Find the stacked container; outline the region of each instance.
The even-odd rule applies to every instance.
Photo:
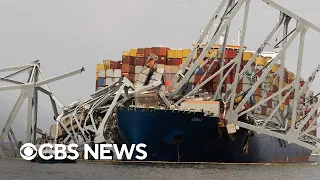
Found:
[[[98,64],[97,66],[96,77],[97,87],[103,87],[117,81],[120,76],[124,76],[126,77],[137,86],[143,86],[149,73],[149,69],[146,65],[146,60],[151,53],[157,55],[156,68],[158,69],[163,69],[165,73],[165,86],[168,87],[174,77],[178,72],[182,64],[184,63],[191,52],[191,49],[172,49],[165,47],[148,47],[146,48],[138,48],[123,52],[121,62],[104,60],[103,64]],[[275,73],[281,65],[277,64],[273,66],[271,71],[264,82],[258,87],[248,102],[253,105],[270,96],[279,90],[279,87],[284,87],[289,84],[292,83],[295,78],[294,73],[290,72],[285,68],[284,75],[284,82],[281,86],[279,82],[279,77],[275,79]],[[252,86],[262,74],[261,69],[270,61],[271,57],[258,56],[245,73],[242,79],[237,86],[236,91],[238,93],[243,92],[251,88]],[[201,68],[197,69],[195,74],[191,79],[189,83],[194,86],[201,83],[210,76],[220,69],[222,53],[218,54],[217,61],[213,61],[214,58]],[[279,101],[278,97],[274,97],[254,110],[253,113],[260,115],[269,116],[276,106],[277,106]],[[220,89],[223,95],[231,87],[235,77],[236,68],[234,67],[226,78]],[[228,63],[235,58],[238,53],[239,47],[227,46],[224,56],[224,64]],[[217,90],[220,78],[219,79],[220,74],[201,88],[212,94]],[[241,70],[253,56],[253,52],[246,51],[242,53]],[[288,105],[291,104],[294,98],[294,93],[292,92],[280,106],[281,112],[285,111]],[[298,106],[297,121],[308,112],[305,111],[306,107],[300,104]],[[201,64],[215,53],[219,47],[213,47],[199,64]],[[203,50],[200,48],[191,60],[190,64],[193,62],[199,57]],[[303,102],[313,94],[309,93],[306,97],[300,97]],[[319,100],[316,98],[310,101],[311,106]],[[282,94],[282,99],[286,95],[289,91],[284,91]],[[305,83],[302,79],[300,82],[301,88]],[[229,70],[228,68],[224,70],[224,74]],[[208,70],[205,78],[204,76],[204,72]],[[213,63],[212,67],[209,70],[209,66]],[[316,130],[311,133],[316,135]],[[290,124],[292,120],[288,120],[288,124]],[[312,120],[311,120],[306,124],[309,125]],[[156,74],[161,74],[160,72],[156,72]],[[316,118],[316,112],[313,118]]]

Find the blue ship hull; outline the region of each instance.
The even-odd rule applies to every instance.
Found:
[[[234,134],[235,139],[231,140],[225,129],[220,131],[218,125],[219,117],[206,117],[203,113],[199,112],[193,113],[178,111],[154,109],[142,108],[117,108],[119,138],[121,143],[126,143],[127,145],[144,143],[148,146],[145,149],[148,154],[146,161],[195,162],[223,162],[242,163],[265,162],[303,162],[307,161],[312,151],[297,145],[285,143],[274,137],[253,133],[249,134],[247,130],[242,128]],[[248,149],[246,153],[243,149],[247,141]]]

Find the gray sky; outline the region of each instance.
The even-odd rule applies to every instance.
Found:
[[[69,0],[65,1],[17,0],[0,0],[0,46],[1,50],[0,57],[0,67],[20,65],[39,59],[45,76],[50,77],[82,67],[86,69],[84,73],[50,84],[53,91],[65,104],[70,104],[78,99],[85,100],[95,90],[95,65],[105,59],[120,60],[122,52],[131,48],[159,45],[165,45],[169,47],[189,48],[198,37],[200,28],[204,28],[220,1],[204,0],[121,0],[117,1],[105,0]],[[278,17],[278,13],[267,6],[262,1],[252,0],[246,39],[248,50],[255,50],[270,31]],[[320,26],[319,18],[320,2],[316,0],[306,0],[302,1],[292,0],[277,0],[277,2],[317,25]],[[318,62],[318,47],[319,35],[310,29],[307,35],[304,59],[308,64],[304,63],[303,70],[303,77],[308,76]],[[0,92],[0,99],[2,103],[0,110],[0,127],[1,129],[17,97],[19,92]],[[47,131],[53,122],[49,99],[42,95],[40,100],[39,127]],[[13,126],[13,128],[19,138],[24,138],[25,134],[22,119],[26,118],[26,103]],[[296,70],[292,62],[296,62],[298,49],[296,42],[294,47],[290,48],[286,65],[291,70]],[[236,40],[236,31],[241,25],[243,16],[237,16],[231,27],[236,29],[231,30],[230,41]],[[320,90],[319,84],[315,89]]]

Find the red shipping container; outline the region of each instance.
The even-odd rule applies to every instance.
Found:
[[[195,79],[194,83],[196,86],[199,82],[200,84],[200,82],[202,75],[195,75]]]
[[[121,69],[121,61],[111,61],[110,68],[113,69]]]
[[[268,108],[272,108],[272,99],[271,99],[267,101],[267,106]]]
[[[135,74],[133,73],[129,73],[129,80],[132,82],[134,82],[135,76]]]
[[[282,92],[282,96],[284,96],[290,91],[286,90]]]
[[[122,59],[122,64],[130,64],[130,61],[131,57],[129,56],[124,56],[123,54]]]
[[[121,73],[122,77],[125,77],[129,79],[129,73],[125,73],[123,72]]]
[[[274,85],[273,84],[272,90],[274,93],[278,91],[278,86]]]
[[[167,62],[167,58],[165,57],[159,57],[158,61],[157,59],[157,64],[164,64],[164,66]]]
[[[136,57],[144,57],[145,56],[144,53],[145,49],[143,48],[138,48],[137,51]]]
[[[232,83],[234,80],[234,74],[232,74],[230,73],[227,77],[225,81],[225,83],[229,84],[233,84]]]
[[[225,58],[230,59],[234,59],[235,58],[237,54],[237,50],[231,49],[226,49],[225,52]]]
[[[289,99],[290,100],[289,98],[286,98],[284,103],[285,105],[289,105],[290,103]]]
[[[261,106],[261,113],[262,115],[266,115],[267,113],[267,107],[263,106]]]
[[[166,62],[167,65],[176,65],[174,63],[174,59],[172,58],[168,58]]]
[[[257,88],[255,92],[256,94],[256,96],[262,97],[262,92],[261,88]]]
[[[152,50],[152,48],[145,48],[144,51],[144,56],[147,57],[151,54]]]
[[[130,73],[134,74],[135,72],[135,66],[134,65],[130,65],[129,68],[129,73]]]
[[[146,61],[147,60],[143,57],[137,57],[136,56],[134,65],[139,66],[144,66]]]
[[[152,48],[151,52],[156,55],[161,56],[167,56],[167,49],[169,48],[165,47],[152,47]]]
[[[129,73],[130,69],[130,65],[128,64],[122,64],[121,71],[123,73]]]
[[[174,64],[172,65],[180,66],[178,65],[182,64],[182,59],[180,58],[174,58],[173,61]]]
[[[242,83],[239,83],[237,86],[236,92],[239,93],[242,91]]]

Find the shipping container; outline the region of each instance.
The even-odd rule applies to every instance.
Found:
[[[244,61],[248,61],[252,58],[253,54],[252,52],[243,52],[242,60]]]
[[[170,65],[165,65],[165,68],[164,69],[166,74],[171,74],[172,72],[172,66]]]
[[[137,51],[137,49],[130,49],[130,56],[135,57],[136,57]]]
[[[178,72],[180,68],[179,66],[171,66],[171,72],[175,74],[178,73]]]
[[[157,59],[157,64],[161,64],[165,65],[167,62],[167,57],[159,57],[158,61]]]
[[[144,55],[145,49],[143,48],[138,48],[137,51],[136,57],[145,57],[145,53]]]
[[[111,77],[107,77],[105,80],[105,85],[109,86],[110,85],[113,83],[114,83],[113,78]]]
[[[183,57],[181,58],[187,58],[191,52],[191,49],[183,49],[183,54],[182,55]]]
[[[228,59],[234,59],[235,58],[237,54],[237,50],[233,49],[226,49],[225,52],[225,58]]]
[[[119,61],[110,61],[110,68],[113,69],[121,69],[121,62]]]
[[[98,72],[98,70],[105,70],[105,65],[103,64],[98,64],[97,63],[96,72]]]
[[[106,77],[112,77],[110,78],[114,77],[114,70],[112,69],[106,69],[105,73],[106,71],[105,75],[106,73]]]
[[[145,57],[147,57],[151,54],[152,50],[152,48],[146,48],[145,47],[144,52]]]
[[[111,66],[111,60],[103,60],[103,64],[105,65],[105,69],[109,69]]]
[[[98,78],[98,82],[97,83],[98,87],[102,87],[105,86],[105,78],[100,78],[102,77]]]
[[[146,62],[146,58],[144,57],[136,57],[134,61],[134,65],[137,66],[144,66]]]
[[[106,73],[105,70],[99,70],[98,73],[98,77],[105,78],[106,77]]]
[[[130,65],[128,64],[122,64],[121,71],[123,73],[129,73],[130,71]]]
[[[122,64],[130,64],[131,63],[131,59],[134,57],[126,56],[122,56]]]
[[[174,54],[174,58],[181,58],[182,60],[183,56],[183,50],[182,49],[178,49],[176,50],[175,50]]]
[[[121,77],[121,69],[115,69],[114,72],[114,77],[118,78]]]
[[[151,52],[156,55],[159,56],[167,56],[167,49],[169,48],[165,47],[152,47],[152,48]]]
[[[122,55],[125,56],[130,56],[130,51],[123,51]]]
[[[256,57],[255,63],[259,66],[265,66],[266,64],[266,59],[264,57],[260,56],[261,57]]]

